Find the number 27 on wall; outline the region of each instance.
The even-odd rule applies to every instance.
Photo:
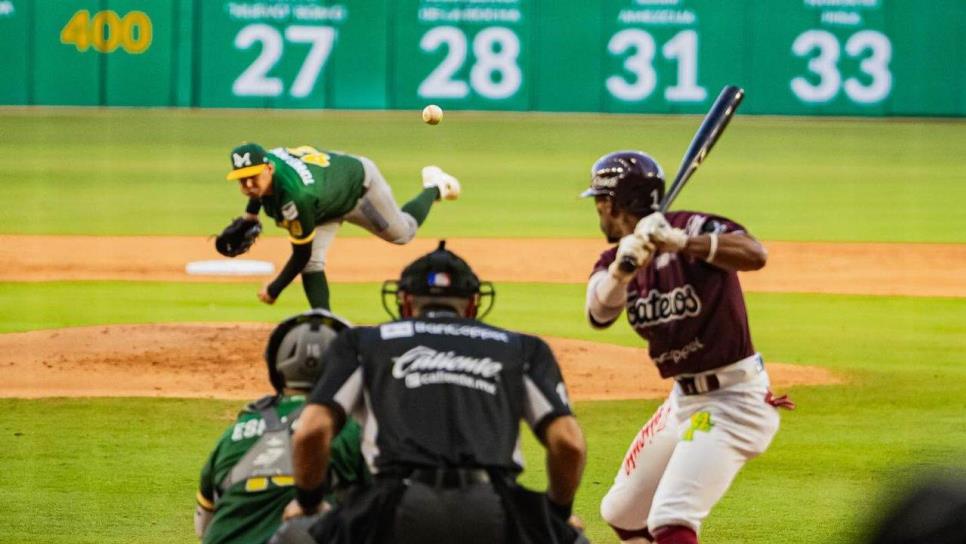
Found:
[[[299,70],[289,91],[290,95],[297,98],[307,97],[314,88],[318,77],[333,48],[336,37],[336,31],[333,27],[296,25],[289,26],[284,29],[284,36],[274,27],[264,24],[252,24],[243,28],[235,37],[234,46],[240,50],[246,50],[261,42],[261,52],[254,61],[234,82],[232,89],[235,96],[280,96],[283,91],[283,83],[280,78],[267,76],[273,68],[283,56],[284,42],[311,44],[310,49]]]

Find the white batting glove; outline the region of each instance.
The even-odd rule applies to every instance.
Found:
[[[688,242],[689,236],[681,229],[672,227],[667,221],[663,214],[659,212],[655,212],[645,217],[639,221],[635,228],[635,234],[648,240],[654,244],[658,250],[666,252],[678,252],[684,249]]]
[[[460,196],[461,188],[459,181],[451,175],[445,172],[437,166],[427,166],[422,169],[423,187],[428,188],[434,187],[438,189],[440,194],[440,199],[451,200],[455,200]]]
[[[637,270],[648,263],[651,259],[653,255],[655,247],[650,241],[636,234],[631,234],[621,238],[619,243],[615,261],[609,267],[609,273],[614,277],[622,281],[627,281],[636,274]],[[625,260],[634,264],[633,270],[625,270],[620,266]]]

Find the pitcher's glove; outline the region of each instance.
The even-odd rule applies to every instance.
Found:
[[[228,257],[234,257],[246,253],[250,248],[258,236],[261,232],[261,223],[257,220],[246,220],[241,217],[237,217],[216,237],[215,244],[216,250],[221,254]]]

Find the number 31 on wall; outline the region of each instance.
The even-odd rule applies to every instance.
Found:
[[[153,39],[153,28],[149,16],[141,11],[132,11],[121,17],[113,9],[96,12],[93,16],[86,10],[79,10],[71,18],[60,32],[60,43],[70,45],[74,45],[78,51],[84,52],[91,48],[100,53],[112,53],[119,47],[129,54],[141,54],[148,50]]]

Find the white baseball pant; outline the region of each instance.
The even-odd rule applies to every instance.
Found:
[[[613,484],[601,504],[601,516],[613,527],[629,531],[647,528],[652,533],[661,526],[682,525],[699,532],[702,522],[724,494],[744,464],[767,449],[779,426],[777,409],[765,401],[770,386],[768,375],[762,368],[751,379],[703,394],[685,395],[677,383],[666,401],[661,405],[631,443]],[[715,371],[720,372],[753,359],[749,358]]]

